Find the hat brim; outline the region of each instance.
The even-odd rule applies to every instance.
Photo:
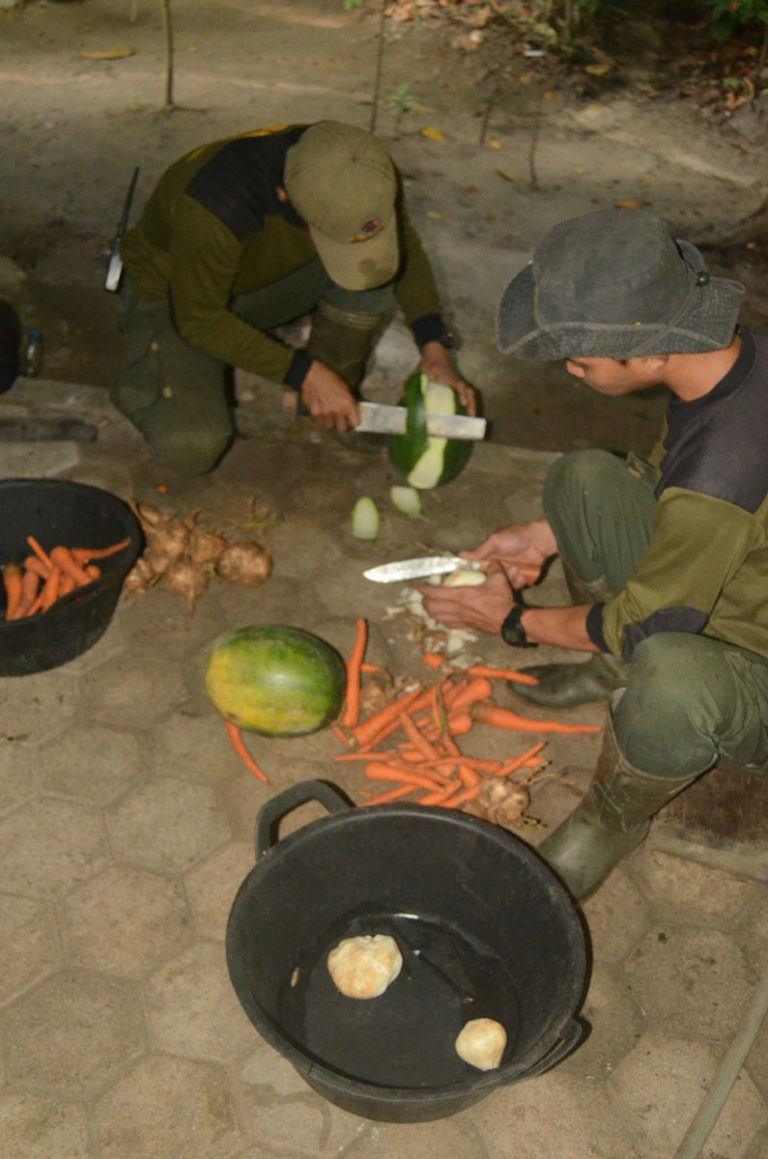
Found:
[[[606,357],[619,359],[677,353],[700,353],[726,347],[732,339],[738,317],[743,286],[739,282],[712,277],[696,297],[694,307],[671,328],[664,325],[623,325],[579,322],[539,326],[536,315],[536,287],[533,268],[529,263],[507,286],[500,301],[497,313],[497,343],[500,351],[523,360],[552,361],[578,357]],[[677,242],[692,264],[687,243]]]
[[[325,270],[334,282],[342,288],[355,291],[361,291],[379,287],[393,280],[397,272],[400,260],[396,214],[393,213],[388,223],[374,236],[358,242],[340,242],[325,235],[310,225],[309,232]]]

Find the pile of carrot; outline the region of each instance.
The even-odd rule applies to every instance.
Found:
[[[367,632],[366,620],[358,619],[354,644],[347,667],[347,686],[344,710],[332,729],[347,751],[334,758],[338,761],[361,761],[368,780],[390,785],[367,799],[366,805],[384,804],[410,797],[419,804],[455,808],[477,797],[485,778],[511,777],[522,772],[526,779],[546,762],[540,754],[546,742],[540,740],[521,753],[501,760],[464,756],[456,738],[469,733],[478,724],[519,732],[595,733],[601,730],[596,726],[526,718],[494,704],[492,680],[535,683],[535,677],[516,671],[476,664],[459,673],[453,673],[427,688],[420,683],[362,721],[359,715],[362,672],[373,667],[364,663]],[[430,655],[427,665],[434,669],[438,667]]]
[[[59,544],[47,553],[33,534],[26,538],[31,551],[22,563],[8,563],[1,569],[5,596],[5,621],[11,621],[25,618],[48,611],[59,599],[77,589],[91,583],[101,575],[101,569],[95,561],[104,559],[124,549],[130,542],[130,537],[104,548],[69,547]]]

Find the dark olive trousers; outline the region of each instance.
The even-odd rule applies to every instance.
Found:
[[[768,658],[702,635],[670,632],[650,636],[637,647],[630,663],[626,687],[615,694],[612,703],[613,725],[620,751],[632,767],[661,778],[693,776],[716,766],[768,777]],[[602,450],[571,452],[555,462],[548,473],[544,491],[544,508],[561,552],[581,578],[591,583],[603,579],[612,593],[621,591],[645,551],[653,532],[654,484],[652,467],[631,455],[626,460]]]
[[[202,475],[213,469],[230,445],[235,433],[230,369],[224,362],[185,341],[179,334],[165,300],[139,300],[128,276],[124,276],[120,296],[120,327],[127,340],[127,359],[112,385],[111,401],[144,435],[155,458],[184,475]],[[329,279],[319,259],[267,287],[234,297],[231,310],[260,329],[269,331],[314,311],[322,302],[343,322],[374,317],[375,322],[395,308],[392,286],[361,292],[343,290]],[[375,326],[365,327],[368,354],[377,335]],[[324,320],[325,331],[335,323]],[[336,344],[343,347],[343,337]]]

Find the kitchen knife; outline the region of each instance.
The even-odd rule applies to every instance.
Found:
[[[443,554],[409,559],[377,566],[363,572],[364,577],[375,582],[383,583],[400,582],[441,574],[446,574],[460,570],[482,571],[481,561],[469,561],[455,555]]]
[[[120,245],[128,225],[131,207],[140,169],[136,166],[126,196],[122,212],[110,253],[104,287],[108,291],[114,293],[118,291],[120,286],[123,266],[120,250]]]
[[[481,440],[486,436],[486,419],[464,415],[446,415],[430,413],[426,415],[426,427],[428,436],[472,440]],[[362,401],[358,405],[361,421],[355,430],[394,434],[405,434],[407,419],[407,409],[402,406],[386,405]]]

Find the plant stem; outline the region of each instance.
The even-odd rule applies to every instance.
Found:
[[[166,57],[167,63],[166,80],[165,107],[170,110],[174,108],[173,89],[173,64],[174,50],[170,0],[163,0],[163,8],[166,39]]]
[[[370,131],[374,132],[376,124],[383,63],[385,21],[387,0],[381,0],[381,5],[379,27],[377,35],[377,50],[373,91],[372,98],[372,107],[370,125]]]

